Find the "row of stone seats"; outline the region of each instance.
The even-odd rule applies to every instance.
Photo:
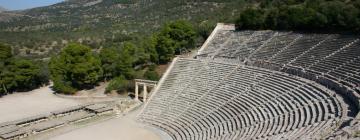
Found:
[[[256,50],[262,45],[264,44],[277,34],[277,32],[267,31],[255,31],[246,41],[242,42],[236,42],[238,41],[234,40],[233,44],[229,45],[229,47],[223,48],[221,52],[218,52],[218,54],[215,54],[217,58],[218,57],[224,57],[228,56],[239,59],[239,60],[243,60]]]
[[[224,30],[219,30],[213,38],[211,42],[210,41],[207,47],[206,45],[206,51],[201,52],[205,54],[211,53],[216,51],[218,47],[225,43],[228,38],[232,33],[234,31]]]
[[[319,44],[323,41],[329,36],[327,35],[314,34],[311,34],[307,35],[302,35],[299,39],[295,41],[292,45],[281,52],[280,51],[277,55],[270,59],[273,62],[282,64],[286,64],[311,48]]]
[[[199,78],[200,81],[192,81],[191,84],[188,85],[193,86],[195,86],[199,88],[197,91],[191,92],[193,91],[189,91],[187,92],[194,93],[193,97],[200,97],[195,95],[197,94],[201,94],[201,89],[205,89],[205,90],[210,87],[202,88],[202,86],[204,86],[211,85],[215,83],[209,84],[211,83],[202,83],[201,80],[202,79],[205,81],[215,82],[221,80],[219,79],[225,75],[225,74],[222,73],[227,73],[234,68],[222,66],[217,66],[220,64],[214,63],[209,63],[208,66],[204,66],[203,75],[198,76],[194,75],[194,76]],[[180,98],[184,99],[179,101],[187,100],[186,101],[191,100],[193,99],[185,99],[188,97],[184,96],[175,96],[174,99],[177,99],[175,100],[176,101],[169,104],[174,104],[179,102],[175,102]],[[193,85],[192,83],[194,83],[198,85]],[[168,108],[164,107],[167,110],[169,110]],[[215,76],[217,75],[223,75],[221,76]],[[174,110],[175,108],[171,109],[170,110]],[[214,77],[213,79],[209,79],[210,78],[211,78]],[[192,73],[191,71],[188,73]],[[160,92],[157,94],[161,94]],[[196,92],[199,91],[199,93]],[[176,105],[173,106],[176,107]],[[193,78],[196,79],[198,78]],[[207,91],[202,91],[205,92]],[[150,102],[149,105],[150,107]],[[207,77],[208,79],[206,79]],[[154,114],[153,116],[155,116]]]
[[[68,123],[72,123],[84,120],[94,116],[96,115],[94,113],[90,113],[86,111],[76,111],[78,112],[74,112],[69,115],[62,117],[39,123],[32,126],[29,126],[31,127],[26,129],[29,129],[35,133],[38,133],[59,127],[60,127]]]
[[[213,38],[211,41],[206,47],[205,45],[206,49],[200,53],[209,56],[215,55],[217,51],[221,51],[223,48],[227,48],[233,44],[234,42],[236,43],[240,43],[244,42],[249,39],[249,37],[255,32],[253,31],[248,31],[238,32],[230,31],[224,30],[226,31],[219,31],[221,35],[217,35],[214,40]],[[224,38],[221,39],[216,39],[220,36]],[[221,32],[226,32],[226,35],[228,36],[223,36],[225,35]]]
[[[275,54],[280,53],[277,57],[274,58],[274,62],[284,63],[294,59],[296,59],[296,61],[292,63],[293,65],[305,67],[328,55],[346,45],[354,41],[356,39],[352,36],[340,35],[316,34],[304,34],[290,46],[285,45],[294,40],[294,37],[300,35],[295,33],[287,32],[261,31],[254,31],[251,35],[247,35],[244,39],[236,40],[237,34],[242,34],[250,32],[248,31],[235,32],[225,31],[230,32],[227,37],[221,36],[227,39],[229,38],[231,39],[231,43],[225,46],[216,45],[212,45],[212,49],[218,47],[221,51],[216,54],[218,58],[219,57],[242,58],[239,60],[243,60],[252,53],[258,48],[262,48],[253,54],[253,59],[259,59],[266,60]],[[224,42],[219,42],[215,39],[210,42],[217,44],[221,44]],[[287,46],[283,52],[280,52],[283,47]],[[267,44],[263,42],[268,41]],[[207,49],[203,50],[207,52]],[[266,46],[259,47],[263,45]],[[304,54],[302,53],[307,52]]]
[[[329,72],[329,76],[330,75],[337,78],[337,80],[343,81],[342,83],[350,87],[355,88],[359,88],[360,86],[360,58],[358,57],[352,61],[337,68],[332,71]]]
[[[70,113],[82,110],[82,108],[83,110],[85,106],[81,105],[77,105],[79,106],[75,106],[59,110],[51,112],[51,114],[53,114],[55,116],[63,116]]]
[[[68,123],[72,123],[84,120],[92,117],[95,116],[95,113],[91,113],[84,111],[81,111],[73,113],[71,115],[65,116],[61,118],[61,120]]]
[[[329,119],[322,121],[309,125],[305,127],[298,128],[287,132],[281,133],[279,135],[275,135],[267,137],[266,139],[321,139],[323,135],[324,136],[330,132],[325,130],[327,130],[332,129],[332,125],[333,127],[337,121],[336,119]],[[260,139],[264,139],[266,138],[262,138]],[[239,139],[238,137],[237,139]]]
[[[184,103],[180,101],[185,101],[188,108],[193,102],[194,102],[200,98],[212,88],[218,84],[227,75],[236,67],[233,65],[227,65],[216,63],[208,63],[208,67],[205,66],[205,70],[200,74],[196,77],[194,79],[191,83],[192,84],[182,91],[182,94],[179,94],[178,98],[173,98],[175,99],[170,105],[171,107],[175,107],[175,108],[170,108],[168,109],[174,112],[172,113],[177,113],[179,114],[184,110],[186,109],[184,105],[183,108],[176,108],[177,107],[175,106],[171,106],[172,104],[176,104],[180,103],[182,104]],[[179,98],[182,100],[178,100]]]
[[[0,135],[0,138],[4,140],[17,139],[19,139],[27,136],[27,132],[22,130],[18,130],[16,131],[15,131],[8,133]]]
[[[96,113],[94,114],[99,114],[108,112],[113,111],[113,108],[108,106],[109,105],[103,104],[92,104],[94,105],[85,106],[87,107],[83,108],[89,112]]]
[[[19,126],[24,125],[28,125],[34,123],[40,122],[45,120],[51,115],[47,114],[42,114],[44,115],[39,115],[31,117],[29,117],[18,120],[10,122],[10,124],[16,125]]]
[[[215,59],[233,63],[242,62],[250,56],[250,60],[256,60],[265,61],[283,66],[289,65],[301,68],[305,70],[309,69],[316,74],[320,76],[324,76],[342,83],[355,90],[360,86],[359,71],[360,71],[357,66],[357,62],[359,57],[359,39],[353,36],[344,35],[314,34],[300,34],[288,32],[262,31],[254,31],[252,35],[248,35],[247,40],[238,41],[234,39],[232,39],[232,43],[227,46],[220,47],[218,46],[221,51],[217,53]],[[233,36],[227,35],[231,38],[236,38],[236,30]],[[239,35],[244,31],[240,31]]]
[[[12,133],[14,133],[18,131],[20,127],[16,125],[12,124],[13,125],[8,125],[0,127],[0,137],[4,138],[2,139],[8,139],[5,137],[7,137],[11,136],[7,134]]]
[[[216,97],[216,99],[219,99],[221,97]],[[188,114],[191,115],[193,113]],[[225,114],[224,112],[223,114]],[[211,101],[211,100],[210,99],[210,101]],[[215,101],[214,100],[214,102],[215,102]],[[220,100],[220,102],[221,102],[221,101]],[[226,108],[225,107],[225,109],[226,109]]]
[[[301,35],[289,32],[281,32],[277,34],[279,35],[274,36],[270,41],[263,45],[263,47],[259,48],[257,52],[252,56],[252,58],[266,60],[270,59],[270,57],[271,57],[279,52],[283,49],[287,47],[300,36]]]
[[[193,85],[193,83],[180,93],[176,93],[169,91],[174,97],[174,101],[163,106],[149,106],[145,109],[146,113],[142,113],[138,119],[144,122],[148,123],[162,129],[175,139],[209,139],[226,136],[230,133],[237,133],[231,137],[258,138],[271,136],[291,131],[300,128],[305,128],[313,124],[330,119],[338,118],[342,117],[343,110],[337,98],[333,97],[334,94],[327,91],[323,91],[318,85],[305,80],[289,76],[282,73],[275,73],[271,71],[247,66],[237,67],[233,66],[227,74],[223,75],[224,79],[217,84],[211,84],[212,88],[205,85],[208,89],[207,91],[199,90],[199,86]],[[156,108],[163,111],[159,114],[156,112],[152,114],[152,108]],[[160,92],[154,94],[154,99],[161,97]],[[217,67],[229,67],[230,64],[223,64],[223,66],[219,65]],[[159,102],[159,100],[151,100],[149,104],[152,102]],[[160,88],[167,89],[166,85]],[[173,69],[170,73],[169,78],[172,73]]]
[[[241,46],[245,43],[246,43],[251,39],[249,38],[254,38],[254,37],[259,35],[259,32],[255,31],[245,31],[243,32],[232,32],[232,35],[228,37],[229,41],[227,43],[220,46],[217,46],[218,50],[218,52],[217,53],[221,52],[222,54],[225,51],[232,50],[236,47],[234,46]],[[213,56],[218,54],[215,54],[215,52],[212,54],[211,55]]]
[[[154,113],[157,111],[158,114],[160,114],[162,110],[159,110],[155,107],[165,106],[171,101],[173,96],[171,93],[172,92],[178,93],[182,91],[181,90],[185,89],[187,85],[191,82],[193,76],[197,75],[204,67],[204,64],[198,61],[193,61],[195,62],[188,61],[181,59],[179,59],[175,64],[172,72],[165,81],[163,85],[167,87],[165,90],[165,88],[161,88],[158,92],[158,98],[153,98],[154,102],[148,102],[148,107],[149,105],[151,110],[149,110],[145,110],[144,114],[145,114],[149,111],[152,113]]]
[[[360,42],[354,42],[356,43],[350,45],[331,56],[310,67],[306,68],[330,75],[336,78],[335,80],[339,81],[343,81],[350,87],[354,87],[359,86],[360,82],[360,78],[359,74],[360,70],[360,56],[358,56],[360,52]]]
[[[163,101],[163,104],[149,103],[148,107],[149,106],[154,108],[152,109],[156,109],[163,106],[167,106],[170,104],[175,104],[178,102],[177,98],[185,98],[188,103],[190,103],[195,100],[201,96],[201,93],[205,93],[207,89],[212,88],[208,86],[215,85],[222,79],[220,78],[222,78],[229,73],[231,69],[234,69],[235,65],[227,65],[219,64],[215,62],[211,62],[213,63],[204,64],[202,67],[201,73],[197,75],[191,75],[193,76],[189,79],[193,79],[190,81],[188,81],[187,86],[177,87],[176,92],[177,94],[179,91],[179,94],[172,95],[170,98],[163,99],[163,95],[160,95],[158,99],[153,99],[155,100],[159,100]],[[181,92],[185,92],[194,94],[192,97],[188,96],[184,94],[180,94]],[[161,88],[158,93],[159,94],[166,94]],[[172,91],[168,89],[164,90],[168,93],[169,93]],[[198,87],[194,91],[193,88],[187,88],[189,87]],[[193,74],[193,73],[190,69],[189,73]],[[178,60],[180,61],[180,62],[185,60],[183,59]],[[174,76],[170,75],[169,74],[169,78]],[[191,60],[186,60],[184,61],[190,61],[191,63]],[[173,110],[175,109],[167,108]],[[199,63],[194,63],[197,64]]]
[[[95,116],[95,113],[101,113],[112,110],[113,109],[102,104],[89,104],[85,105],[81,105],[72,107],[56,111],[51,112],[48,114],[35,116],[9,122],[5,122],[0,124],[0,138],[5,140],[6,139],[16,139],[28,136],[29,135],[39,133],[51,129],[59,127],[66,124],[81,121]],[[93,111],[94,113],[88,112]]]
[[[213,39],[209,45],[201,52],[199,56],[202,57],[206,58],[211,57],[215,57],[215,58],[219,56],[224,57],[235,57],[241,54],[245,54],[247,55],[254,51],[266,41],[272,37],[275,33],[271,31],[241,31],[243,32],[226,31],[230,34],[226,34],[229,36],[224,37],[226,40],[219,41],[218,39]],[[241,59],[245,58],[245,56],[241,58]]]
[[[291,65],[300,66],[305,68],[314,63],[318,60],[325,57],[347,45],[355,40],[356,39],[352,37],[342,36],[338,35],[340,36],[331,37],[307,53],[301,56],[294,61]]]
[[[31,128],[34,133],[39,133],[45,131],[47,131],[54,128],[62,126],[66,123],[65,121],[57,120],[49,120],[51,121],[42,122],[44,123],[39,123],[33,126],[31,127],[33,128]]]

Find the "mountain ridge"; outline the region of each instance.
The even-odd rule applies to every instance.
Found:
[[[171,21],[181,19],[190,21],[196,25],[204,21],[213,23],[230,21],[230,19],[238,14],[243,4],[242,0],[200,0],[196,1],[184,0],[179,1],[175,0],[69,0],[52,5],[19,11],[0,13],[0,42],[8,43],[13,46],[18,54],[27,55],[46,55],[53,50],[57,51],[68,42],[77,41],[86,41],[99,44],[109,38],[120,37],[123,35],[135,34],[148,35],[157,30],[165,23]]]
[[[7,11],[9,10],[1,6],[0,7],[0,12]]]

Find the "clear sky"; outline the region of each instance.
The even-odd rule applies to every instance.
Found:
[[[37,7],[51,5],[60,2],[65,1],[63,0],[0,0],[0,6],[5,8],[9,10],[21,10],[31,8]]]

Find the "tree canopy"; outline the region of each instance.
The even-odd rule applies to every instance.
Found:
[[[156,44],[156,50],[159,58],[159,62],[161,63],[165,63],[169,61],[174,57],[175,53],[179,53],[185,50],[191,49],[195,47],[196,32],[190,23],[183,20],[179,20],[167,24],[161,29],[159,33],[155,34]]]
[[[188,21],[178,20],[164,25],[161,30],[148,37],[144,37],[133,35],[128,35],[126,39],[113,44],[109,44],[100,51],[99,55],[101,62],[101,66],[104,72],[102,76],[106,79],[112,79],[106,91],[116,90],[121,92],[126,91],[124,88],[130,88],[129,81],[135,78],[143,78],[153,80],[159,80],[159,76],[155,70],[155,64],[162,63],[166,63],[172,59],[176,53],[179,53],[183,50],[191,49],[195,47],[195,39],[197,38],[197,34],[193,27]],[[203,35],[206,36],[205,30],[208,30],[210,25],[204,24],[201,30],[204,31]]]
[[[11,47],[5,44],[0,43],[0,61],[5,61],[5,59],[7,59],[13,56],[12,55]]]
[[[114,47],[106,47],[108,48],[103,48],[99,54],[102,65],[103,71],[103,77],[107,79],[107,78],[111,78],[117,75],[118,75],[117,70],[116,71],[118,59],[120,56],[117,52],[119,51]]]
[[[148,37],[133,35],[125,35],[122,39],[118,39],[101,47],[96,47],[99,51],[92,50],[90,47],[81,44],[71,43],[66,47],[61,50],[59,54],[52,56],[49,62],[43,61],[36,62],[12,57],[11,52],[11,47],[0,43],[0,65],[3,67],[0,72],[0,93],[6,93],[21,90],[29,90],[35,88],[44,83],[48,82],[48,74],[54,84],[53,89],[59,93],[72,94],[79,90],[94,87],[99,81],[106,80],[111,80],[108,90],[126,91],[124,89],[130,88],[129,82],[136,77],[154,80],[158,80],[159,76],[155,70],[156,64],[162,63],[166,63],[172,59],[174,55],[182,51],[191,49],[195,47],[195,42],[198,36],[192,25],[188,22],[183,20],[178,20],[164,25],[161,30]],[[197,30],[202,31],[202,36],[208,36],[210,24],[205,24]]]
[[[125,42],[123,45],[119,46],[115,46],[107,47],[101,50],[100,54],[100,58],[104,72],[104,78],[110,78],[117,77],[122,75],[128,79],[132,79],[134,76],[134,71],[133,67],[135,62],[139,59],[140,59],[141,55],[138,55],[138,48],[136,48],[134,44],[129,42]]]
[[[103,72],[100,59],[93,53],[89,47],[83,45],[77,44],[71,44],[63,49],[59,55],[51,58],[49,66],[51,77],[54,83],[54,89],[60,92],[69,94],[74,93],[77,89],[81,89],[91,87],[95,85],[103,76]]]
[[[268,29],[285,30],[318,31],[339,31],[343,32],[345,31],[356,32],[360,31],[360,12],[359,1],[325,0],[312,0],[298,1],[288,0],[284,1],[270,0],[265,1],[261,2],[260,6],[253,6],[246,9],[242,12],[236,22],[237,28],[240,29]]]
[[[34,61],[21,58],[14,57],[12,54],[12,49],[10,46],[0,43],[0,96],[4,94],[5,94],[17,91],[25,91],[34,89],[48,82],[48,80],[41,68],[39,63],[34,62]]]

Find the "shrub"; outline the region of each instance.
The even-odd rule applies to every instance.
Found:
[[[107,87],[106,86],[106,91],[104,92],[108,93],[112,91],[113,90],[115,90],[120,93],[123,92],[124,92],[128,91],[129,83],[124,76],[121,76],[117,77],[111,80],[111,81]]]
[[[144,78],[149,80],[158,81],[160,78],[156,71],[152,70],[149,70],[144,73]]]

